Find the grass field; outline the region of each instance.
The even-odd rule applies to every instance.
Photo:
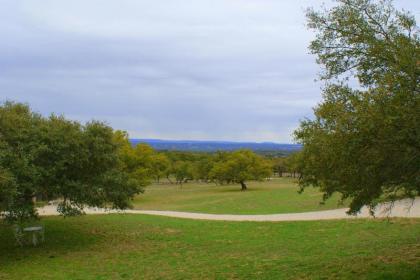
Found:
[[[285,213],[313,211],[332,209],[346,206],[344,205],[338,205],[338,195],[328,200],[325,205],[319,205],[323,195],[314,188],[307,188],[303,194],[297,194],[298,187],[294,179],[288,178],[278,178],[264,182],[248,182],[248,191],[241,191],[239,185],[216,186],[215,184],[195,183],[194,182],[181,185],[169,184],[155,184],[146,188],[146,192],[136,197],[134,201],[134,208],[146,210],[170,210],[220,214],[262,214]]]
[[[20,248],[15,246],[9,229],[0,224],[0,280],[27,279],[212,279],[417,279],[420,274],[420,219],[372,220],[355,220],[267,223],[199,221],[137,215],[113,215],[86,216],[66,219],[58,217],[45,218],[42,222],[46,225],[46,243],[38,247]]]

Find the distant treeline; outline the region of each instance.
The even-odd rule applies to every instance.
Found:
[[[139,144],[133,147],[133,152],[144,155],[148,155],[148,164],[144,167],[151,178],[158,183],[164,177],[171,183],[182,184],[192,180],[201,182],[222,184],[239,183],[242,181],[265,179],[274,176],[290,176],[297,177],[296,164],[297,153],[293,153],[288,156],[280,155],[275,152],[269,153],[263,156],[248,150],[208,152],[172,151],[156,151],[147,144]]]
[[[267,142],[260,143],[252,142],[240,142],[218,141],[201,141],[179,140],[170,140],[148,139],[130,139],[130,142],[134,145],[141,143],[144,143],[149,145],[155,149],[160,151],[164,150],[171,151],[183,151],[204,152],[231,151],[245,149],[251,150],[260,154],[269,154],[286,155],[299,150],[303,147],[298,144],[282,144]]]

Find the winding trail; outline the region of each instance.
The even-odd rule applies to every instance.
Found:
[[[85,214],[100,214],[117,213],[140,214],[153,215],[180,218],[203,220],[236,221],[252,221],[265,222],[269,221],[273,222],[282,221],[302,221],[321,220],[344,219],[367,218],[373,218],[369,214],[368,208],[364,207],[361,212],[361,213],[356,216],[350,216],[346,214],[347,208],[320,211],[297,213],[276,214],[256,215],[243,215],[221,214],[212,214],[170,211],[140,210],[125,210],[121,211],[115,210],[107,210],[99,208],[85,208]],[[389,204],[380,204],[375,210],[375,216],[380,218],[389,217],[420,218],[420,198],[417,198],[413,201],[408,199],[395,202],[391,212],[387,211]],[[49,205],[38,209],[38,213],[43,216],[59,215],[55,206]]]

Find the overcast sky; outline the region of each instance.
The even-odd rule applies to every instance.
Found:
[[[27,102],[37,111],[47,115],[53,112],[63,114],[68,118],[84,121],[93,119],[104,120],[115,128],[129,131],[131,138],[155,138],[170,139],[292,142],[292,132],[303,117],[310,117],[312,109],[320,99],[320,83],[315,82],[319,68],[307,48],[312,36],[305,26],[304,8],[311,6],[318,7],[322,1],[314,0],[120,0],[76,0],[68,1],[46,0],[38,1],[0,0],[0,99]],[[395,4],[416,13],[420,12],[420,1],[400,0]]]

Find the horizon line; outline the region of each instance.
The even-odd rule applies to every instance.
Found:
[[[237,144],[243,143],[264,144],[288,145],[300,145],[302,144],[294,143],[284,143],[269,141],[250,141],[246,140],[242,141],[230,140],[197,140],[177,139],[172,139],[152,138],[134,138],[130,137],[129,139],[131,140],[148,141],[162,141],[183,142],[203,142],[224,143],[239,143]]]

